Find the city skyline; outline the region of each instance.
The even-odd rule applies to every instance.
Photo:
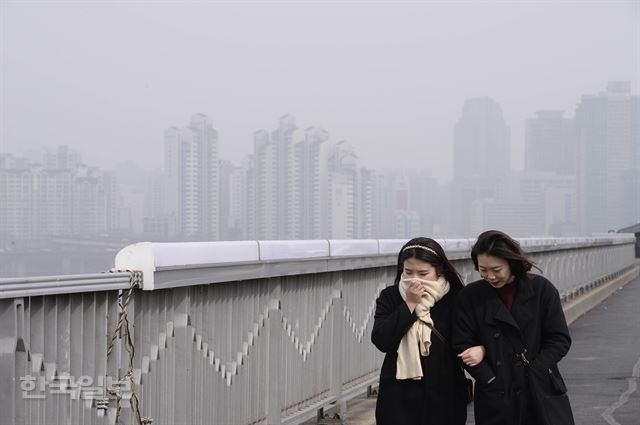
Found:
[[[218,154],[221,140],[210,116],[197,112],[182,123],[169,123],[164,132],[164,169],[148,172],[130,160],[113,169],[102,169],[83,159],[84,153],[62,145],[40,151],[35,161],[16,155],[0,154],[0,254],[6,257],[0,274],[25,274],[34,267],[53,273],[68,273],[94,269],[110,259],[110,251],[124,241],[330,239],[406,239],[420,234],[435,237],[471,237],[488,228],[499,228],[517,236],[573,236],[612,231],[640,221],[640,97],[632,94],[630,82],[611,81],[596,94],[582,94],[574,114],[542,109],[526,121],[525,171],[512,168],[510,128],[499,103],[488,97],[466,99],[453,131],[455,142],[453,182],[440,183],[432,169],[404,167],[371,168],[361,161],[359,152],[349,141],[332,139],[327,129],[299,124],[294,116],[282,115],[269,130],[254,131],[254,151],[237,164]],[[56,251],[67,259],[55,259]]]
[[[526,171],[515,170],[510,161],[510,132],[500,104],[487,97],[467,99],[453,131],[455,140],[454,180],[447,193],[440,193],[441,208],[453,207],[455,219],[440,217],[428,199],[448,185],[438,181],[433,170],[407,167],[371,168],[361,161],[359,152],[347,141],[333,139],[325,128],[300,126],[294,116],[282,115],[274,131],[258,130],[254,132],[254,151],[238,165],[219,155],[219,136],[209,116],[195,112],[185,126],[167,125],[164,136],[164,170],[149,173],[130,161],[114,170],[102,170],[82,162],[82,153],[61,144],[54,153],[44,150],[34,162],[3,154],[2,168],[9,183],[30,188],[28,169],[32,167],[34,184],[41,188],[32,195],[36,206],[52,202],[53,216],[33,219],[53,221],[51,229],[38,233],[43,224],[27,225],[25,234],[78,234],[73,229],[93,229],[93,234],[120,232],[210,239],[298,239],[384,237],[408,237],[415,233],[469,236],[486,227],[507,227],[514,234],[530,232],[536,235],[558,235],[607,230],[628,225],[640,216],[637,198],[640,150],[640,98],[632,94],[630,82],[611,82],[597,94],[582,94],[574,115],[542,110],[527,120]],[[95,216],[95,206],[88,210],[95,223],[90,227],[77,223],[86,186],[93,183],[98,194],[86,200],[107,209]],[[426,192],[412,181],[431,181]],[[517,217],[526,209],[530,214],[526,220]],[[2,193],[12,199],[5,186]],[[30,209],[14,202],[16,208]],[[50,190],[45,175],[53,183]]]
[[[518,156],[514,158],[513,152],[500,161],[508,163],[512,171],[527,171],[530,167],[526,161],[536,161],[532,158],[526,159],[526,140],[531,130],[531,125],[541,120],[562,121],[569,121],[573,120],[583,98],[598,96],[606,92],[606,84],[617,82],[613,80],[606,80],[589,92],[583,93],[575,100],[574,110],[562,110],[547,108],[543,106],[532,108],[533,112],[531,116],[525,117],[522,127],[523,131],[524,150],[515,152]],[[508,131],[507,140],[507,148],[513,150],[513,135],[511,130],[515,124],[503,118],[508,113],[493,96],[481,96],[464,99],[460,106],[460,114],[451,124],[452,146],[452,155],[449,162],[450,178],[443,180],[441,175],[436,173],[435,177],[439,184],[444,184],[452,181],[455,177],[455,143],[457,123],[464,114],[469,102],[488,100],[498,108],[500,116],[503,120]],[[68,144],[69,143],[55,143],[35,148],[23,148],[11,151],[0,151],[0,154],[8,154],[27,158],[35,162],[47,162],[42,157],[43,153],[48,154],[54,153],[59,145],[67,146],[76,152],[82,152],[82,156],[86,157],[86,151]],[[166,159],[162,157],[151,167],[145,166],[144,162],[136,158],[122,158],[109,167],[97,161],[90,159],[92,165],[103,169],[112,170],[122,166],[128,163],[132,163],[149,173],[164,169]],[[317,128],[325,132],[328,138],[335,140],[344,140],[353,145],[350,140],[334,136],[330,129],[319,126],[311,119],[302,124],[299,128]],[[556,162],[561,158],[566,158],[568,154],[562,151],[560,156],[555,156],[556,166],[549,169],[562,174],[565,165],[570,168],[574,166],[561,162]],[[249,151],[244,153],[237,159],[232,159],[222,154],[218,156],[236,165],[240,164],[256,152]],[[205,111],[190,111],[185,116],[201,115],[206,116],[212,126],[216,125],[215,117]],[[248,137],[253,150],[256,133],[263,132],[270,133],[269,126],[262,128],[254,128]],[[169,129],[178,128],[175,123],[166,123],[155,139],[161,140],[164,133]],[[215,127],[222,153],[230,142],[220,135],[220,131]],[[377,166],[363,162],[361,151],[360,160],[367,167],[379,169],[389,169],[404,168],[401,166]],[[287,117],[291,117],[298,122],[298,116],[287,113],[273,115],[272,121]],[[624,81],[629,87],[631,96],[638,96],[640,87],[634,87],[630,81]],[[408,169],[415,169],[434,170],[434,168],[421,168],[417,166],[409,166]]]
[[[56,2],[34,3],[9,1],[0,3],[3,86],[0,102],[0,153],[46,146],[53,140],[84,151],[89,162],[111,169],[123,158],[132,158],[147,170],[160,166],[163,153],[157,142],[166,125],[198,111],[209,115],[222,141],[220,155],[238,164],[251,151],[254,130],[270,127],[275,117],[286,114],[328,130],[332,139],[346,140],[360,153],[361,160],[373,168],[429,165],[442,183],[452,179],[453,135],[451,128],[459,117],[464,99],[489,96],[502,106],[505,120],[510,127],[513,168],[524,169],[525,121],[539,109],[572,111],[583,93],[595,93],[608,79],[629,81],[637,92],[640,72],[640,6],[637,2],[515,3],[349,3],[341,5],[311,3],[255,3],[236,5],[228,3],[162,4]],[[60,56],[51,54],[61,45],[66,47]]]

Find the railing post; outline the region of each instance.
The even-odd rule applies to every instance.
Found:
[[[271,299],[269,303],[267,330],[267,342],[268,346],[267,361],[268,368],[267,373],[267,390],[266,397],[267,419],[268,425],[279,425],[281,422],[281,396],[283,389],[281,384],[282,380],[282,329],[282,316],[280,310],[280,301],[277,299]]]
[[[173,318],[174,344],[175,396],[173,401],[175,406],[174,415],[174,423],[179,424],[183,423],[188,424],[192,423],[193,418],[191,406],[192,400],[192,380],[193,376],[192,366],[193,335],[191,331],[192,329],[190,321],[190,305],[189,288],[175,288],[173,292],[174,314]]]
[[[14,385],[15,391],[15,401],[16,403],[15,420],[17,424],[28,424],[27,415],[27,410],[26,401],[21,392],[22,387],[21,383],[21,379],[28,375],[28,357],[27,353],[28,349],[27,345],[26,320],[27,307],[24,304],[29,302],[29,298],[17,298],[13,300],[16,313],[16,327],[17,331],[16,348],[16,361],[15,365],[16,371],[16,381]]]
[[[16,397],[19,384],[16,380],[16,356],[17,338],[16,307],[12,299],[0,300],[0,411],[2,411],[3,421],[7,421],[7,424],[16,424]]]
[[[331,390],[332,394],[336,399],[336,406],[341,418],[344,418],[346,414],[346,404],[342,399],[343,363],[342,355],[343,351],[344,306],[341,289],[334,289],[332,295],[333,301],[332,308],[331,343],[331,357],[330,361],[331,377]],[[341,274],[336,283],[337,288],[341,287],[342,283],[342,278]]]
[[[110,291],[107,295],[106,306],[107,312],[106,335],[105,368],[105,373],[97,377],[102,380],[104,391],[103,398],[108,401],[108,407],[106,413],[108,419],[106,423],[115,423],[115,419],[117,414],[117,403],[115,398],[109,395],[108,390],[109,379],[119,379],[120,358],[119,359],[122,348],[122,344],[121,333],[116,334],[120,317],[120,311],[118,303],[118,293],[115,291]],[[107,354],[109,351],[111,347],[111,353]],[[114,346],[110,346],[111,342]]]

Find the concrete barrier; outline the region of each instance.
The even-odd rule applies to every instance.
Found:
[[[592,309],[598,305],[615,292],[640,275],[640,261],[618,276],[600,286],[588,291],[565,304],[564,309],[566,320],[569,325]]]

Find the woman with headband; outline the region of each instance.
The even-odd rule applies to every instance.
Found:
[[[415,425],[457,425],[466,423],[466,406],[468,399],[468,387],[460,362],[449,344],[451,332],[453,307],[458,293],[463,287],[460,277],[446,256],[441,246],[433,239],[421,237],[410,240],[399,252],[394,285],[382,290],[377,300],[372,336],[372,341],[380,351],[386,353],[381,370],[375,420],[378,425],[392,424]]]

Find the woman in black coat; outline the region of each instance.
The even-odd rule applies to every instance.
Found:
[[[453,335],[453,345],[472,376],[476,379],[474,401],[475,424],[482,425],[572,425],[573,420],[565,385],[556,365],[569,351],[571,340],[557,289],[545,277],[528,273],[533,266],[516,241],[500,231],[486,231],[479,236],[471,252],[473,262],[482,279],[467,285],[458,296]]]
[[[378,425],[392,424],[413,425],[463,425],[466,421],[467,387],[461,364],[449,344],[451,333],[453,308],[456,297],[463,286],[459,276],[449,261],[440,245],[430,238],[414,238],[404,245],[398,256],[395,284],[382,290],[377,301],[372,336],[372,341],[380,351],[386,353],[381,370],[378,397],[376,407],[376,421]]]

